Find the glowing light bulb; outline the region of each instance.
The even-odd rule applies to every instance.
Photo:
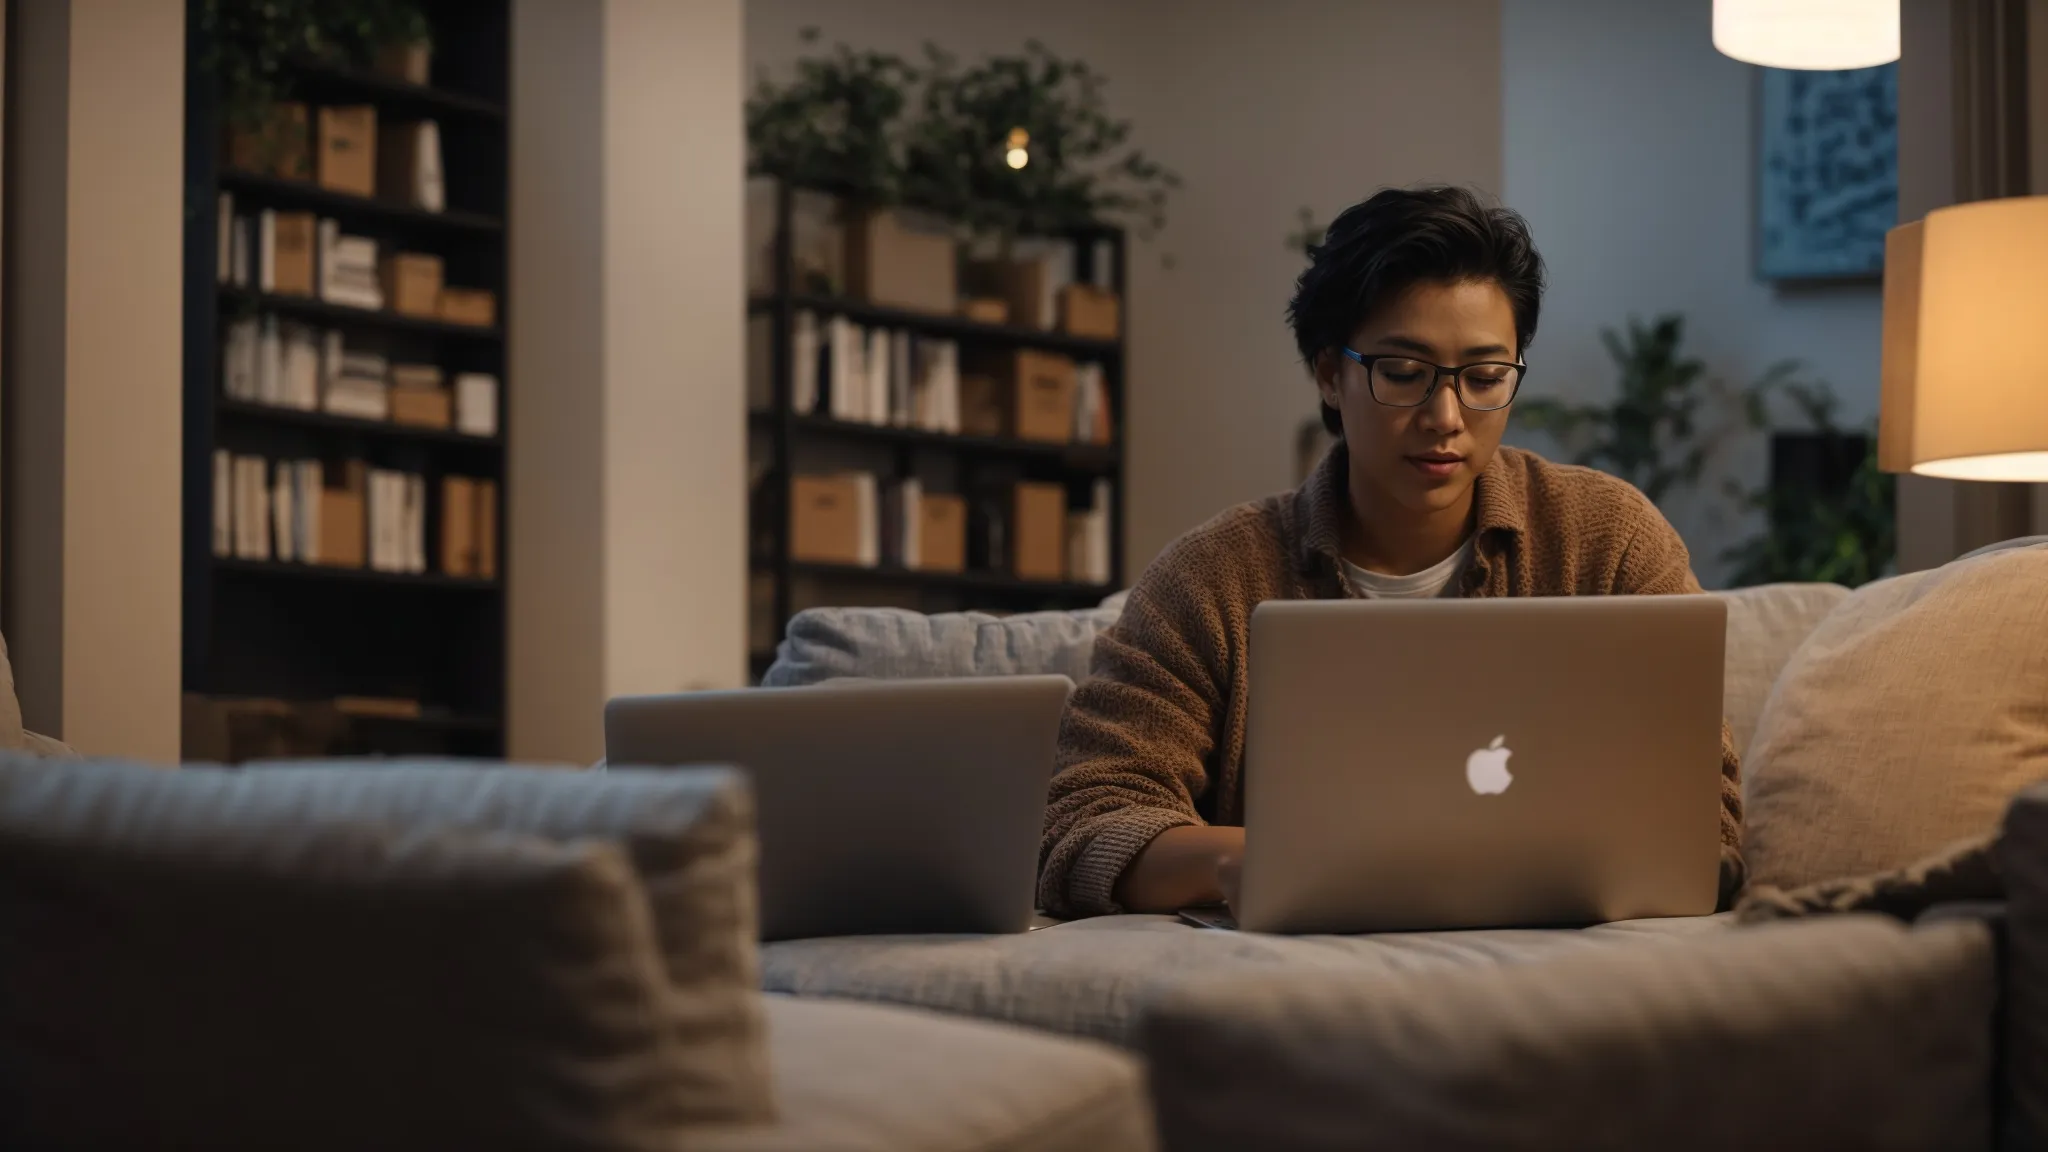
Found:
[[[1009,167],[1013,169],[1023,169],[1028,164],[1029,154],[1027,150],[1021,147],[1016,147],[1008,150],[1005,159]]]

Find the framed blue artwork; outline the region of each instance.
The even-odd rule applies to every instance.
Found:
[[[1850,279],[1876,277],[1882,272],[1885,233],[1898,222],[1896,63],[1873,68],[1830,72],[1760,69],[1758,188],[1758,256],[1760,276],[1766,280]]]

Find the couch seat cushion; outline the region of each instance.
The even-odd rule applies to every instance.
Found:
[[[1148,1014],[1145,1049],[1163,1137],[1178,1152],[1254,1148],[1267,1152],[1603,1149],[1608,1150],[1989,1148],[1997,968],[1991,929],[1979,921],[1910,928],[1880,917],[1848,916],[1716,934],[1683,948],[1589,950],[1496,972],[1466,970],[1362,980],[1311,972],[1289,982],[1223,977],[1191,982]]]
[[[766,1000],[780,1117],[774,1125],[705,1128],[692,1132],[683,1144],[697,1152],[1110,1152],[1135,1152],[1153,1147],[1150,1111],[1136,1059],[1096,1044],[899,1008],[771,996]]]
[[[763,946],[763,984],[768,991],[902,1004],[1011,1023],[1132,1045],[1140,1013],[1153,999],[1185,978],[1233,972],[1327,970],[1390,973],[1518,961],[1607,944],[1664,940],[1721,931],[1728,916],[1622,922],[1585,929],[1500,930],[1289,937],[1196,928],[1172,916],[1124,915],[1073,921],[1025,934],[988,936],[878,936],[786,941]]]

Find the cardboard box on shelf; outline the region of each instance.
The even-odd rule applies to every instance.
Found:
[[[311,212],[276,212],[271,218],[272,280],[268,291],[281,295],[313,296],[315,288],[317,217]]]
[[[366,558],[366,535],[365,494],[367,483],[366,465],[360,461],[349,461],[342,465],[339,475],[327,471],[320,496],[320,540],[318,556],[320,564],[339,567],[362,568]]]
[[[452,396],[448,389],[436,386],[393,386],[389,392],[391,421],[396,424],[435,429],[448,429],[452,423]]]
[[[946,315],[955,314],[958,304],[956,241],[944,220],[903,209],[875,207],[852,219],[846,233],[847,249],[846,264],[850,294],[871,304]]]
[[[974,297],[964,301],[961,307],[961,314],[967,319],[981,323],[996,325],[1003,325],[1009,323],[1010,311],[1007,301],[1001,298],[983,297]]]
[[[266,120],[260,126],[231,128],[228,137],[228,161],[231,168],[247,172],[270,175],[286,179],[310,180],[313,173],[308,107],[299,102],[281,102],[273,105]]]
[[[1020,482],[1015,486],[1011,524],[1014,573],[1019,579],[1057,581],[1064,579],[1066,571],[1064,552],[1066,541],[1066,492],[1062,485],[1050,483]]]
[[[1010,434],[1019,439],[1043,442],[1067,442],[1072,438],[1078,377],[1076,363],[1068,357],[1031,349],[1020,349],[1007,358],[1009,399],[1011,407]]]
[[[318,114],[317,168],[319,185],[328,189],[366,197],[375,196],[377,157],[376,130],[376,108],[370,105],[320,107]]]
[[[491,480],[477,480],[475,514],[476,536],[477,576],[484,579],[496,579],[498,575],[499,557],[498,531],[499,517],[498,482]]]
[[[476,483],[471,478],[455,475],[442,477],[442,505],[440,515],[441,537],[441,572],[447,576],[472,577],[478,573]]]
[[[858,564],[863,554],[859,478],[850,474],[825,476],[793,476],[790,482],[790,556],[794,560],[823,563]]]
[[[965,570],[967,547],[967,505],[964,498],[957,495],[925,494],[920,503],[920,553],[914,566],[923,572],[958,573]]]
[[[488,290],[443,286],[439,296],[439,318],[448,322],[489,328],[496,323],[495,294]]]
[[[401,314],[431,318],[439,315],[444,274],[443,260],[438,256],[409,252],[395,252],[382,259],[382,279],[386,307]]]
[[[1113,340],[1120,335],[1120,299],[1115,293],[1086,284],[1070,284],[1061,288],[1058,295],[1061,330],[1073,336]]]

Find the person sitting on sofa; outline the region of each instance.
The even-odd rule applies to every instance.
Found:
[[[1590,469],[1560,465],[1500,443],[1537,325],[1545,270],[1522,217],[1459,187],[1384,190],[1338,216],[1299,279],[1288,311],[1296,345],[1321,394],[1323,421],[1339,440],[1300,490],[1231,509],[1167,546],[1131,589],[1119,621],[1097,640],[1090,679],[1076,691],[1062,726],[1040,853],[1039,905],[1055,916],[1168,911],[1229,900],[1244,847],[1243,790],[1249,618],[1259,602],[1278,599],[1457,596],[1474,597],[1699,593],[1685,544],[1653,504],[1629,483]],[[1726,907],[1741,883],[1739,765],[1723,726],[1721,902]]]

